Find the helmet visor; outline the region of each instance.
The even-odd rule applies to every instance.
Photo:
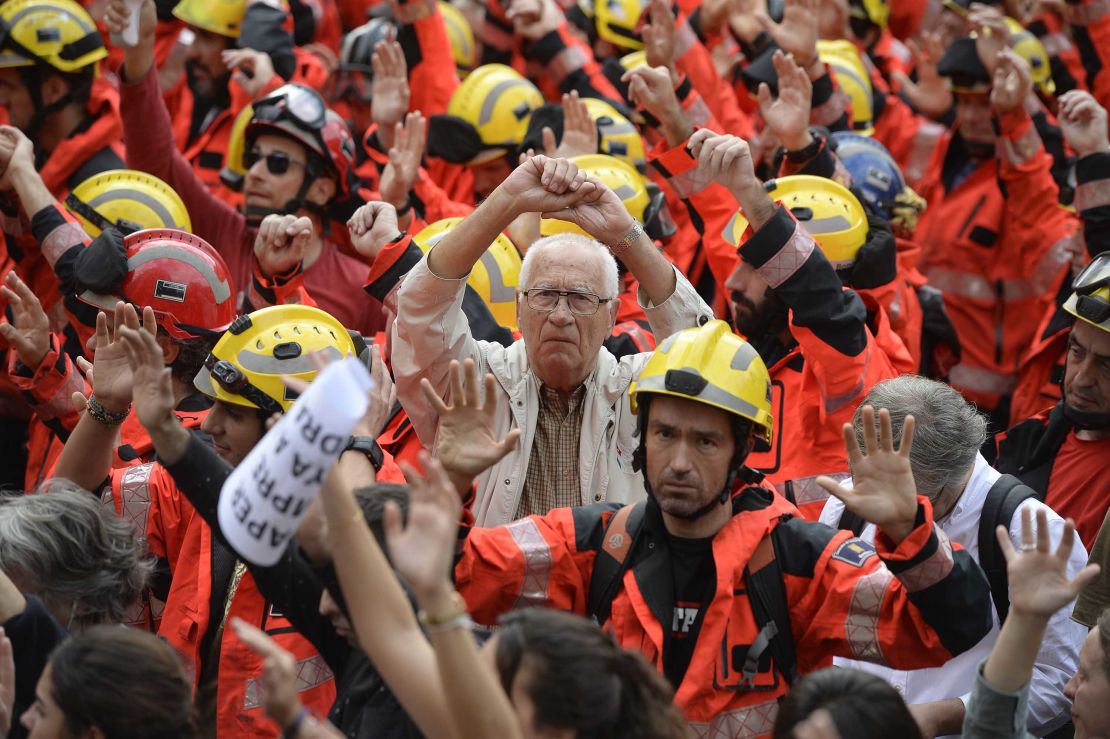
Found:
[[[1093,260],[1075,279],[1073,283],[1073,290],[1080,295],[1088,295],[1101,287],[1110,285],[1110,251],[1100,253]]]
[[[326,108],[321,97],[310,89],[296,85],[286,85],[271,96],[254,103],[254,116],[257,121],[276,122],[283,118],[291,120],[307,130],[318,131],[323,127],[326,120]]]

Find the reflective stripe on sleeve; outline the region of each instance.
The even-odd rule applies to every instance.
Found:
[[[853,590],[848,613],[845,623],[846,634],[852,658],[885,665],[886,661],[881,649],[879,638],[879,620],[883,601],[894,576],[887,567],[880,567],[858,579]]]
[[[925,560],[901,572],[896,575],[908,592],[913,593],[929,588],[944,579],[951,571],[954,565],[952,544],[946,533],[938,526],[934,525],[934,532],[938,540],[936,551]]]
[[[512,609],[545,605],[548,598],[548,589],[551,575],[552,557],[550,547],[532,518],[524,518],[509,524],[506,528],[521,551],[524,561],[524,576],[520,593]]]

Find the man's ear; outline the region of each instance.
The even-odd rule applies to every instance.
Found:
[[[619,292],[607,305],[610,314],[609,329],[610,335],[615,326],[620,307],[620,297]]]
[[[48,74],[41,84],[40,91],[42,101],[44,105],[50,105],[58,101],[70,92],[69,83],[57,74]]]
[[[337,191],[337,186],[334,180],[327,176],[318,176],[312,183],[306,193],[306,199],[318,205],[326,205],[335,195]]]
[[[180,352],[181,348],[172,338],[165,334],[160,333],[155,337],[163,352],[165,365],[170,366],[176,359]]]

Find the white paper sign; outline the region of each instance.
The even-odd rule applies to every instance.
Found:
[[[219,499],[218,518],[221,529],[230,544],[239,555],[255,564],[270,566],[277,563],[309,505],[322,485],[326,475],[344,449],[355,425],[365,412],[373,382],[365,366],[352,357],[327,365],[291,408],[260,441],[226,480]]]

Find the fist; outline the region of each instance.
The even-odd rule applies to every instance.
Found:
[[[287,273],[303,261],[305,250],[311,241],[313,232],[313,222],[308,217],[300,216],[270,214],[260,224],[254,247],[255,255],[263,275],[268,278]]]
[[[347,226],[353,247],[363,256],[373,260],[385,245],[397,239],[400,235],[396,210],[394,206],[382,201],[371,201],[360,207],[348,221]]]

